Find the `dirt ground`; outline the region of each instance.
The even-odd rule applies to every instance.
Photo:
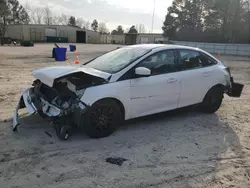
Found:
[[[120,187],[148,187],[213,188],[250,187],[250,113],[250,88],[250,59],[243,57],[220,57],[232,68],[232,73],[236,80],[245,84],[242,98],[232,98],[226,97],[220,110],[214,114],[204,114],[190,108],[164,113],[129,121],[110,137],[96,140],[88,137],[83,133],[76,133],[67,141],[58,140],[52,125],[37,116],[27,116],[24,111],[18,133],[12,133],[12,115],[22,91],[31,85],[33,80],[31,71],[43,67],[64,64],[59,62],[55,63],[51,57],[52,44],[40,44],[32,48],[14,47],[0,47],[0,188],[38,188],[99,187],[115,188]],[[86,45],[77,45],[81,62],[118,47],[113,45]],[[127,159],[122,166],[113,165],[104,161],[109,157],[122,157]],[[74,54],[68,54],[70,60],[74,59]],[[52,137],[48,136],[45,132],[51,133]]]

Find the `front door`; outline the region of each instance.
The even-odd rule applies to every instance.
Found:
[[[141,62],[135,67],[145,67],[151,70],[151,76],[147,77],[135,77],[130,80],[130,112],[132,116],[137,117],[148,115],[177,108],[180,92],[180,79],[178,75],[178,70],[177,68],[175,54],[173,50],[164,50],[156,53],[148,57]]]

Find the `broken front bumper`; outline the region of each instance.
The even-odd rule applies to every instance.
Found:
[[[30,88],[26,90],[25,90],[22,95],[14,112],[13,121],[13,131],[17,131],[17,127],[20,123],[19,122],[18,111],[21,109],[26,107],[30,115],[35,114],[38,110],[38,109],[34,102],[34,88]],[[61,110],[53,105],[49,103],[41,98],[41,108],[40,110],[49,117],[55,117],[60,116],[61,112]]]
[[[29,113],[30,114],[34,114],[37,110],[35,106],[31,103],[30,92],[31,89],[26,89],[28,90],[25,90],[19,101],[17,106],[14,112],[13,121],[13,131],[17,131],[17,126],[19,125],[18,114],[19,109],[25,108],[26,107]]]

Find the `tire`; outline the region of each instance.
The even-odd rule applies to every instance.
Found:
[[[68,140],[69,136],[71,136],[71,126],[59,124],[57,124],[56,126],[55,124],[56,133],[58,137],[62,140]]]
[[[224,92],[222,88],[217,86],[212,88],[211,88],[206,95],[201,105],[202,110],[207,113],[213,113],[217,111],[220,107],[222,103],[224,96],[223,97]]]
[[[107,137],[113,133],[122,121],[122,113],[120,108],[116,101],[112,100],[101,100],[93,105],[89,110],[85,117],[84,118],[84,129],[87,135],[92,138],[102,138]]]

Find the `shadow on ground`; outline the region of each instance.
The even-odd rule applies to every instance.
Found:
[[[55,132],[51,125],[40,118],[36,116],[24,117],[19,128],[19,132],[11,135],[7,134],[1,135],[0,138],[2,141],[7,136],[13,136],[12,142],[7,144],[10,148],[2,150],[7,157],[1,159],[2,163],[7,163],[14,160],[20,160],[20,155],[23,157],[31,157],[37,161],[35,163],[27,164],[25,171],[34,172],[36,168],[47,163],[46,158],[50,156],[50,164],[56,168],[60,164],[65,162],[73,168],[80,169],[76,176],[79,178],[89,179],[84,174],[84,166],[91,164],[96,164],[88,167],[100,180],[105,181],[113,185],[112,182],[117,182],[114,187],[127,185],[125,187],[145,187],[156,186],[160,187],[167,184],[172,185],[177,185],[181,183],[179,187],[186,187],[190,186],[190,179],[216,174],[221,161],[228,159],[240,159],[244,158],[239,139],[235,132],[228,123],[215,114],[206,114],[200,113],[192,108],[184,108],[184,109],[163,113],[127,121],[119,130],[109,137],[101,139],[92,139],[80,132],[76,133],[67,141],[61,141],[56,137]],[[122,157],[128,159],[121,168],[122,170],[115,168],[111,168],[104,160],[108,157]],[[53,181],[53,177],[60,174],[53,169],[53,173],[50,184],[54,187],[61,187],[57,182]],[[6,168],[4,175],[11,179],[10,174],[6,170],[12,169]],[[62,182],[66,183],[70,179],[64,178]],[[59,167],[64,169],[64,174],[68,170],[66,167]],[[49,132],[53,137],[48,136],[44,131]],[[228,153],[227,158],[223,157],[224,153]],[[111,171],[106,173],[107,168]],[[41,182],[40,186],[46,185]],[[112,172],[116,174],[113,178]],[[91,182],[89,186],[94,185]]]

